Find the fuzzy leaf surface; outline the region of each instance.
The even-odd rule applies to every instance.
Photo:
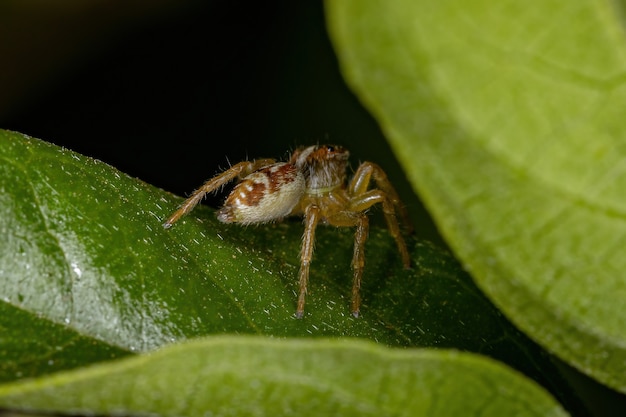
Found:
[[[573,2],[547,1],[531,5],[514,1],[468,3],[456,0],[436,1],[327,1],[328,23],[345,77],[382,126],[413,184],[430,209],[444,235],[484,292],[527,334],[577,368],[621,392],[626,392],[626,258],[626,134],[623,112],[626,107],[626,43],[618,3],[590,0]]]
[[[200,207],[167,231],[162,226],[163,220],[180,204],[181,199],[128,176],[99,161],[14,132],[0,131],[0,250],[0,379],[9,388],[26,378],[42,378],[62,370],[81,368],[100,362],[105,369],[112,360],[143,353],[192,338],[225,334],[253,334],[282,338],[343,337],[367,339],[391,346],[418,347],[430,346],[479,352],[509,363],[550,389],[565,405],[571,401],[551,363],[541,350],[507,322],[472,282],[455,260],[446,252],[410,236],[408,241],[414,267],[403,270],[394,242],[386,230],[373,226],[366,248],[367,262],[362,290],[363,300],[362,316],[356,320],[349,312],[353,229],[319,228],[304,319],[295,319],[298,261],[302,230],[300,220],[247,228],[219,223],[212,208]]]
[[[444,350],[399,350],[354,340],[296,340],[282,341],[256,337],[234,337],[222,336],[167,347],[154,353],[10,386],[0,387],[0,405],[9,405],[15,409],[70,410],[74,413],[180,416],[216,415],[225,416],[303,416],[338,415],[379,416],[383,415],[406,416],[424,415],[433,416],[468,415],[497,416],[507,415],[530,416],[567,416],[562,408],[538,385],[499,363],[480,356]]]

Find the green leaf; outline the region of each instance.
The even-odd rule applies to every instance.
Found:
[[[277,337],[341,336],[365,338],[388,345],[452,347],[486,354],[512,364],[553,391],[564,404],[575,403],[557,375],[555,368],[541,350],[510,325],[479,291],[455,260],[446,252],[410,237],[408,242],[413,262],[412,270],[403,270],[394,242],[386,230],[373,226],[366,247],[367,260],[362,292],[364,302],[360,319],[353,318],[349,310],[353,233],[352,229],[319,228],[304,319],[295,319],[298,259],[302,228],[300,220],[246,228],[218,223],[213,210],[202,206],[167,231],[161,223],[180,204],[181,199],[125,175],[103,163],[16,133],[0,131],[0,287],[0,380],[9,383],[138,353],[195,337],[226,333],[267,335]]]
[[[328,24],[347,80],[379,121],[415,187],[426,202],[447,240],[483,289],[508,317],[529,335],[575,367],[614,388],[626,393],[626,257],[624,253],[626,230],[626,133],[623,114],[626,103],[626,90],[623,86],[626,58],[623,19],[607,2],[592,0],[569,2],[552,0],[529,4],[515,1],[406,1],[327,2]]]
[[[493,416],[511,415],[528,416],[565,416],[563,409],[541,388],[519,374],[487,358],[445,350],[398,350],[360,341],[338,340],[319,340],[315,342],[303,340],[280,341],[253,337],[219,337],[169,347],[151,354],[6,387],[0,387],[0,405],[16,409],[67,410],[77,413],[183,416],[217,415],[224,416],[284,416],[357,415],[361,416],[470,415]]]

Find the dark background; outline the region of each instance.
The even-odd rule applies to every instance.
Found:
[[[100,1],[89,10],[74,5],[71,13],[57,13],[31,11],[36,17],[26,16],[27,25],[21,28],[26,39],[36,37],[35,41],[21,40],[27,48],[15,48],[16,62],[28,63],[10,73],[9,85],[29,71],[37,72],[10,101],[0,102],[0,126],[37,137],[104,161],[129,174],[166,190],[184,196],[229,163],[262,157],[285,158],[296,146],[317,143],[340,143],[351,150],[353,170],[361,161],[370,160],[382,165],[399,191],[423,237],[444,245],[428,216],[415,196],[377,125],[346,86],[341,76],[325,28],[322,3],[315,1],[296,2],[184,1],[172,5],[163,0],[151,10],[128,10]],[[45,64],[35,58],[38,54],[49,60]],[[75,45],[69,48],[56,45],[68,43]],[[208,204],[220,204],[214,197]]]
[[[122,171],[181,196],[187,194],[230,162],[259,157],[285,158],[296,146],[317,143],[340,143],[351,149],[353,169],[359,161],[372,160],[383,166],[409,208],[419,236],[445,246],[428,215],[410,187],[376,123],[344,84],[325,27],[321,1],[267,2],[166,0],[114,2],[105,0],[52,2],[7,0],[0,8],[0,128],[19,131],[104,161]],[[626,399],[564,366],[564,370],[594,415],[619,415],[626,407]]]

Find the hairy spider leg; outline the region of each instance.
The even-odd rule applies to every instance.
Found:
[[[377,189],[373,189],[361,195],[352,198],[350,208],[355,211],[364,211],[376,204],[381,203],[383,207],[383,211],[386,220],[390,235],[394,238],[399,252],[401,256],[404,268],[409,268],[411,263],[407,247],[399,227],[394,209],[392,204],[383,191]]]
[[[396,210],[398,210],[409,232],[412,231],[412,226],[405,209],[401,203],[397,193],[389,181],[385,173],[377,164],[366,162],[360,165],[349,185],[348,191],[351,198],[350,210],[361,212],[366,210],[375,204],[382,203],[384,214],[390,234],[394,239],[401,256],[404,267],[409,269],[410,265],[410,258],[406,244],[400,230],[396,214]],[[376,189],[368,190],[372,178],[378,188]]]
[[[242,179],[246,176],[264,167],[275,163],[275,159],[261,159],[253,161],[246,161],[235,164],[230,168],[207,181],[203,185],[193,192],[191,196],[183,202],[181,206],[162,224],[165,229],[169,228],[183,216],[191,211],[203,199],[206,194],[214,191],[225,185],[229,182],[236,178]]]
[[[364,249],[365,243],[368,237],[369,229],[369,219],[366,214],[362,213],[358,219],[355,233],[353,257],[351,265],[353,270],[353,280],[351,306],[351,313],[355,318],[359,316],[361,300],[360,291],[362,278],[365,262],[365,256]]]
[[[296,315],[297,318],[302,318],[304,314],[304,307],[309,277],[310,265],[313,253],[315,240],[315,231],[320,219],[320,208],[314,205],[310,205],[305,209],[304,222],[305,228],[302,242],[300,258],[301,258],[301,264],[299,274],[299,294]]]
[[[399,214],[406,231],[410,235],[413,231],[413,226],[405,206],[402,203],[397,192],[390,181],[382,168],[377,164],[370,162],[364,162],[358,168],[349,185],[349,195],[354,196],[366,192],[373,178],[376,187],[384,192],[392,203]]]

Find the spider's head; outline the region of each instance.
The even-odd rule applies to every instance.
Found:
[[[293,154],[290,161],[305,175],[307,191],[316,193],[329,191],[345,183],[349,155],[349,151],[343,147],[336,145],[316,145],[298,149]]]

